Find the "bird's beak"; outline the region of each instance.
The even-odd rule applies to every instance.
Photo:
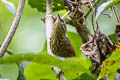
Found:
[[[61,18],[59,14],[58,13],[57,20],[59,22],[61,22]]]

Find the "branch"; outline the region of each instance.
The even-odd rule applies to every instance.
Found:
[[[52,26],[53,28],[54,19],[52,15],[52,0],[46,0],[46,18],[45,19],[46,29],[47,43],[47,50],[49,54],[53,55],[50,48],[50,39],[52,32],[52,28],[53,30]],[[57,72],[56,71],[56,75],[58,73],[58,75],[60,74],[60,77],[59,75],[58,78],[59,76],[60,80],[67,80],[65,79],[61,79],[61,76],[62,74],[64,77],[64,74],[63,73]],[[57,70],[59,68],[55,67],[52,67],[53,70]]]
[[[7,49],[16,31],[20,21],[21,17],[24,7],[25,1],[27,0],[19,0],[19,3],[16,15],[14,19],[10,29],[2,45],[1,44],[0,53],[0,57],[3,57],[5,53],[5,52]]]
[[[66,79],[63,72],[57,67],[53,66],[52,69],[56,74],[58,76],[56,77],[60,79],[58,80],[66,80]]]
[[[46,29],[47,43],[47,50],[49,54],[53,55],[50,48],[50,39],[52,31],[52,29],[54,21],[52,17],[52,0],[46,0],[46,20],[45,18]]]
[[[75,1],[77,0],[71,2],[71,0],[70,3],[72,3],[73,7],[74,6],[73,10],[70,10],[69,14],[70,19],[71,18],[73,26],[75,27],[78,33],[81,38],[83,43],[85,43],[92,39],[92,35],[90,31],[89,30],[86,25],[84,25],[85,20],[84,17],[84,13],[82,9],[81,10],[81,5],[79,5],[79,1]],[[70,5],[63,4],[66,5],[68,8],[69,9]],[[69,0],[68,2],[65,2],[69,4]],[[63,0],[63,2],[64,2],[64,1]],[[74,5],[75,4],[77,5]],[[68,10],[68,11],[69,11],[69,10]]]

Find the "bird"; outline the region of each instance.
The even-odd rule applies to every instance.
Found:
[[[71,43],[66,34],[67,29],[66,31],[66,25],[65,21],[61,18],[59,14],[58,14],[57,18],[53,25],[53,29],[50,40],[50,48],[52,53],[57,56],[66,58],[69,57],[75,57],[76,55],[75,56],[75,51]]]

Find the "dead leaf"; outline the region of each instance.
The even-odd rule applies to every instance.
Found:
[[[84,52],[86,56],[91,59],[91,60],[93,64],[95,70],[98,66],[100,66],[102,62],[102,61],[106,59],[107,54],[111,53],[116,47],[115,44],[112,43],[112,42],[105,34],[101,33],[100,29],[99,28],[98,26],[94,35],[93,39],[86,43],[81,46],[80,50],[82,50],[83,54]]]

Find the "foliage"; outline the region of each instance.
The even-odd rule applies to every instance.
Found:
[[[106,75],[111,76],[112,74],[115,78],[116,71],[119,67],[120,69],[120,45],[118,45],[118,47],[114,50],[116,51],[113,51],[112,55],[107,59],[103,62],[100,75],[99,74],[98,80],[101,78],[102,78]]]
[[[28,0],[29,5],[33,8],[35,8],[39,11],[41,12],[45,12],[46,10],[46,3],[45,5],[46,1],[47,0]],[[63,6],[62,0],[53,0],[53,11],[57,11],[65,9],[64,8],[64,4]]]
[[[47,44],[43,45],[45,41],[45,30],[44,23],[39,19],[44,16],[45,16],[46,6],[46,0],[28,0],[28,4],[26,4],[18,32],[16,34],[12,42],[9,47],[10,48],[14,51],[15,51],[16,55],[8,56],[8,55],[3,58],[0,58],[0,77],[5,78],[7,78],[11,80],[23,80],[26,76],[26,80],[57,80],[55,73],[51,70],[52,65],[59,67],[64,73],[67,80],[95,80],[95,76],[91,73],[93,69],[91,62],[79,49],[82,44],[82,42],[80,38],[76,33],[68,32],[67,33],[68,36],[75,50],[77,57],[75,58],[71,58],[63,60],[62,60],[57,57],[49,56],[46,49],[46,45]],[[107,60],[104,61],[102,65],[102,69],[98,79],[102,78],[106,75],[108,75],[111,80],[113,80],[114,76],[117,72],[116,71],[120,66],[120,54],[119,56],[120,50],[120,46],[118,46],[118,47]],[[0,42],[2,42],[4,38],[5,34],[6,34],[12,21],[13,17],[5,7],[0,0],[0,10],[1,8],[0,14],[1,18],[0,19],[0,29]],[[98,7],[97,12],[96,18],[98,18],[101,13],[111,7],[120,2],[120,0],[111,0],[102,4]],[[62,2],[62,0],[53,0],[53,7],[54,15],[58,14],[59,11],[65,9],[65,7]],[[16,63],[22,61],[26,61],[33,62],[25,68],[24,67],[25,71],[23,75],[23,69],[20,73],[20,69]],[[109,37],[115,44],[117,41],[115,35],[110,31],[113,30],[109,27],[112,27],[108,25],[109,29],[103,32],[111,32],[112,35],[109,35]],[[107,21],[105,20],[103,21],[104,16],[103,16],[101,21],[105,23],[99,28],[102,28],[104,31],[106,26],[104,26]],[[10,1],[13,2],[16,7],[18,2],[19,1],[12,0]],[[2,28],[5,33],[2,34]],[[68,27],[72,30],[74,28]],[[112,21],[110,22],[109,20],[109,23],[113,23]],[[41,51],[43,47],[44,45],[44,49]],[[103,7],[103,4],[107,4],[105,5]],[[92,28],[91,26],[88,28]],[[36,11],[37,8],[38,12]],[[39,13],[39,12],[41,12],[43,13]],[[90,22],[91,18],[89,21]],[[37,50],[36,48],[37,45]]]
[[[91,69],[92,66],[90,61],[88,60],[90,59],[79,57],[75,58],[67,59],[64,61],[52,56],[48,55],[48,53],[46,53],[46,46],[45,44],[43,51],[39,53],[35,54],[22,54],[18,55],[8,56],[2,59],[0,59],[0,64],[4,64],[13,63],[24,61],[31,61],[35,63],[33,63],[26,69],[25,73],[27,80],[31,80],[36,79],[34,80],[43,79],[51,79],[55,78],[54,80],[56,79],[56,77],[55,73],[52,72],[54,71],[51,71],[51,66],[54,65],[60,67],[61,70],[65,72],[66,77],[69,79],[73,79],[83,74],[80,73],[86,73],[87,77],[88,75],[91,80],[95,79],[94,78],[93,75],[90,73]],[[74,33],[69,32],[67,33],[70,39],[75,48],[79,49],[79,46],[74,46],[77,44],[81,45],[79,44],[81,44],[80,40],[81,41],[78,36]],[[77,41],[72,41],[72,39],[71,38],[74,36]],[[71,75],[75,75],[73,77],[69,76]],[[48,76],[48,73],[52,74]],[[44,77],[43,75],[39,76],[41,75],[39,74],[44,74]],[[78,52],[77,50],[76,52]],[[49,70],[50,72],[48,72]],[[36,74],[38,75],[35,75]]]
[[[0,59],[0,64],[16,63],[18,62],[25,61],[32,61],[36,63],[43,64],[51,65],[52,67],[52,65],[57,66],[61,69],[62,69],[62,71],[66,72],[64,73],[77,74],[78,73],[79,75],[79,72],[84,72],[91,76],[92,79],[93,77],[93,76],[88,69],[85,68],[81,63],[79,58],[73,58],[64,60],[64,61],[57,58],[58,57],[53,57],[49,55],[45,54],[47,53],[42,52],[39,54],[25,54],[13,55],[5,57]]]
[[[82,76],[83,73],[87,75],[85,76],[88,76],[88,78],[85,79],[87,80],[89,78],[89,79],[94,80],[94,76],[92,75],[90,71],[92,70],[92,66],[90,61],[89,59],[85,57],[81,57],[79,56],[76,58],[66,59],[65,61],[61,60],[56,57],[53,57],[49,55],[48,54],[46,50],[46,43],[44,47],[44,48],[41,52],[36,54],[33,53],[29,54],[31,53],[21,54],[17,55],[7,56],[1,59],[0,60],[0,64],[17,63],[17,62],[26,61],[32,61],[33,63],[28,66],[28,67],[25,71],[25,75],[27,80],[31,80],[35,79],[33,80],[46,79],[54,79],[54,80],[56,79],[56,75],[55,74],[51,69],[51,68],[53,65],[57,66],[64,71],[67,78],[68,79],[73,79],[79,77],[80,80],[80,77],[78,76]],[[74,50],[80,54],[82,54],[79,49],[80,45],[82,44],[80,39],[76,33],[69,32],[67,33],[73,45],[76,50]],[[72,40],[72,39],[73,35],[76,41]],[[50,74],[52,75],[48,75],[48,73]],[[41,77],[40,75],[41,73]],[[44,77],[43,75],[44,73]],[[49,71],[51,72],[48,72]]]

